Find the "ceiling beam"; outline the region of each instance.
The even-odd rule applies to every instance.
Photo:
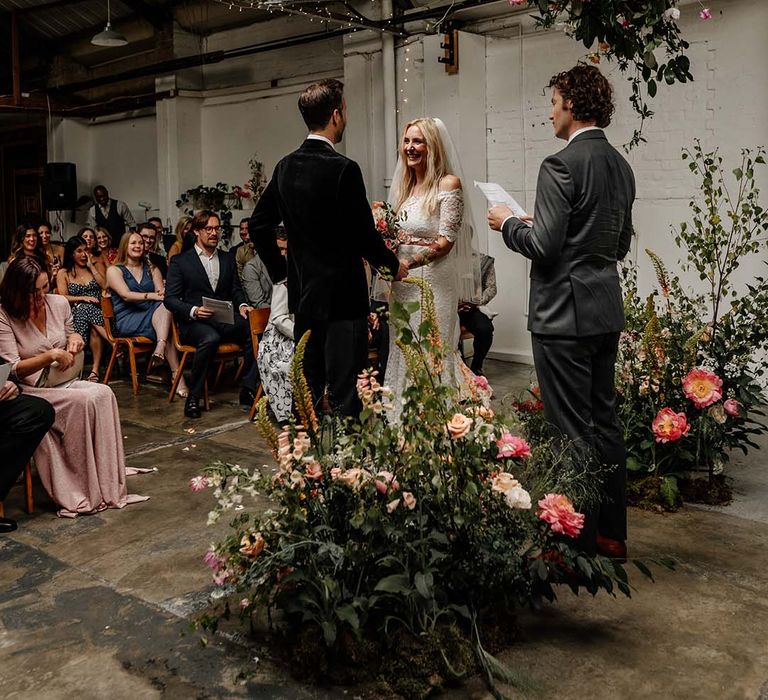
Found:
[[[123,3],[130,7],[135,14],[149,22],[155,29],[161,31],[172,21],[173,15],[171,6],[162,6],[152,5],[143,0],[122,0]]]

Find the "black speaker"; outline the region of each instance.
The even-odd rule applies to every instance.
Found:
[[[70,209],[76,207],[77,195],[76,167],[74,163],[59,162],[45,164],[43,184],[43,205],[45,210],[54,211]]]

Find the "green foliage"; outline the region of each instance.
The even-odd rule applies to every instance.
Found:
[[[220,182],[213,186],[198,185],[181,193],[174,205],[190,216],[194,216],[196,211],[208,209],[217,213],[221,221],[223,238],[229,239],[232,232],[232,202],[238,198],[234,195],[234,189],[225,183]]]
[[[242,511],[233,521],[230,534],[206,555],[221,597],[236,593],[250,602],[244,615],[260,607],[279,611],[283,626],[297,633],[308,626],[320,632],[327,647],[335,648],[351,635],[359,641],[382,638],[390,645],[405,638],[437,644],[447,628],[460,628],[490,681],[500,671],[480,645],[476,629],[482,611],[510,610],[543,597],[554,600],[556,583],[569,582],[578,571],[588,591],[630,594],[623,567],[576,551],[540,517],[534,503],[549,493],[568,494],[577,505],[594,497],[591,475],[544,444],[530,447],[521,439],[501,457],[497,439],[511,437],[512,423],[492,412],[484,380],[478,379],[465,399],[439,378],[445,359],[440,343],[431,290],[421,279],[412,282],[422,287],[422,321],[417,328],[410,322],[414,304],[392,301],[391,311],[395,334],[405,353],[410,378],[399,422],[390,420],[391,392],[370,373],[362,374],[357,386],[363,409],[357,422],[302,418],[303,426],[293,423],[276,438],[269,427],[266,437],[275,447],[277,468],[271,476],[218,462],[208,466],[206,474],[218,503],[209,520],[243,504],[243,496],[269,495],[273,507],[265,512]],[[447,647],[441,651],[445,667],[460,677],[468,668]],[[300,373],[304,339],[297,349],[294,374]],[[267,415],[262,404],[259,425]]]
[[[697,274],[707,290],[702,294],[683,287],[678,276],[670,276],[662,260],[649,250],[659,288],[644,300],[639,297],[634,269],[623,268],[626,327],[621,339],[617,378],[620,411],[629,453],[628,468],[640,478],[650,474],[661,478],[660,495],[667,507],[675,507],[680,499],[676,481],[683,473],[705,469],[711,480],[729,459],[730,450],[757,447],[752,438],[766,430],[759,407],[765,400],[761,384],[765,371],[759,358],[768,348],[768,279],[759,275],[743,288],[738,287],[733,275],[744,261],[764,252],[768,216],[761,206],[754,176],[756,166],[765,165],[763,150],[743,150],[740,165],[732,171],[732,181],[726,174],[718,151],[704,152],[698,140],[692,149],[684,149],[682,156],[701,183],[700,196],[689,202],[693,221],[681,223],[674,231],[676,244],[686,254],[680,269]],[[694,368],[705,368],[722,380],[721,398],[700,409],[685,395],[682,379]],[[663,407],[684,414],[690,433],[668,442],[657,441],[651,423]],[[738,407],[737,416],[724,409]]]
[[[685,54],[690,45],[681,37],[679,27],[671,15],[678,2],[674,0],[528,0],[528,4],[537,11],[536,20],[543,27],[552,27],[564,22],[567,34],[591,51],[589,58],[598,63],[601,55],[616,61],[621,71],[627,75],[632,88],[631,105],[640,118],[640,127],[635,132],[627,148],[631,148],[646,140],[642,135],[643,122],[654,115],[646,100],[656,97],[659,83],[670,85],[691,81],[690,60]]]

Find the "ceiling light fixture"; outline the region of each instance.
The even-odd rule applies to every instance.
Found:
[[[107,0],[107,21],[105,29],[94,36],[91,40],[91,44],[98,46],[109,47],[118,47],[127,45],[128,41],[122,34],[112,29],[110,19],[110,2]]]

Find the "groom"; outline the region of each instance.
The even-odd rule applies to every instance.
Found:
[[[532,260],[528,328],[531,332],[535,366],[541,390],[546,420],[558,431],[576,443],[582,456],[595,455],[608,469],[603,480],[601,498],[586,515],[578,544],[586,551],[626,559],[626,451],[615,405],[614,373],[620,332],[624,326],[623,303],[616,263],[629,252],[632,233],[632,206],[635,196],[634,176],[626,160],[609,144],[602,129],[608,125],[614,110],[611,85],[595,66],[579,65],[550,79],[552,111],[550,117],[556,136],[569,143],[562,151],[545,159],[539,171],[532,228],[505,207],[498,204],[488,211],[489,226],[502,232],[506,246]]]
[[[275,234],[278,223],[283,222],[288,240],[287,280],[289,308],[295,319],[294,336],[297,343],[308,329],[311,333],[304,357],[304,370],[316,403],[320,402],[327,386],[332,410],[344,416],[356,416],[360,409],[356,388],[357,375],[364,369],[367,359],[369,297],[363,259],[401,280],[408,271],[387,247],[375,227],[360,168],[357,163],[336,152],[335,145],[341,141],[348,120],[342,82],[330,78],[308,86],[301,94],[297,105],[310,133],[302,145],[278,163],[249,223],[250,238],[275,283],[286,277],[286,263],[277,246]]]

